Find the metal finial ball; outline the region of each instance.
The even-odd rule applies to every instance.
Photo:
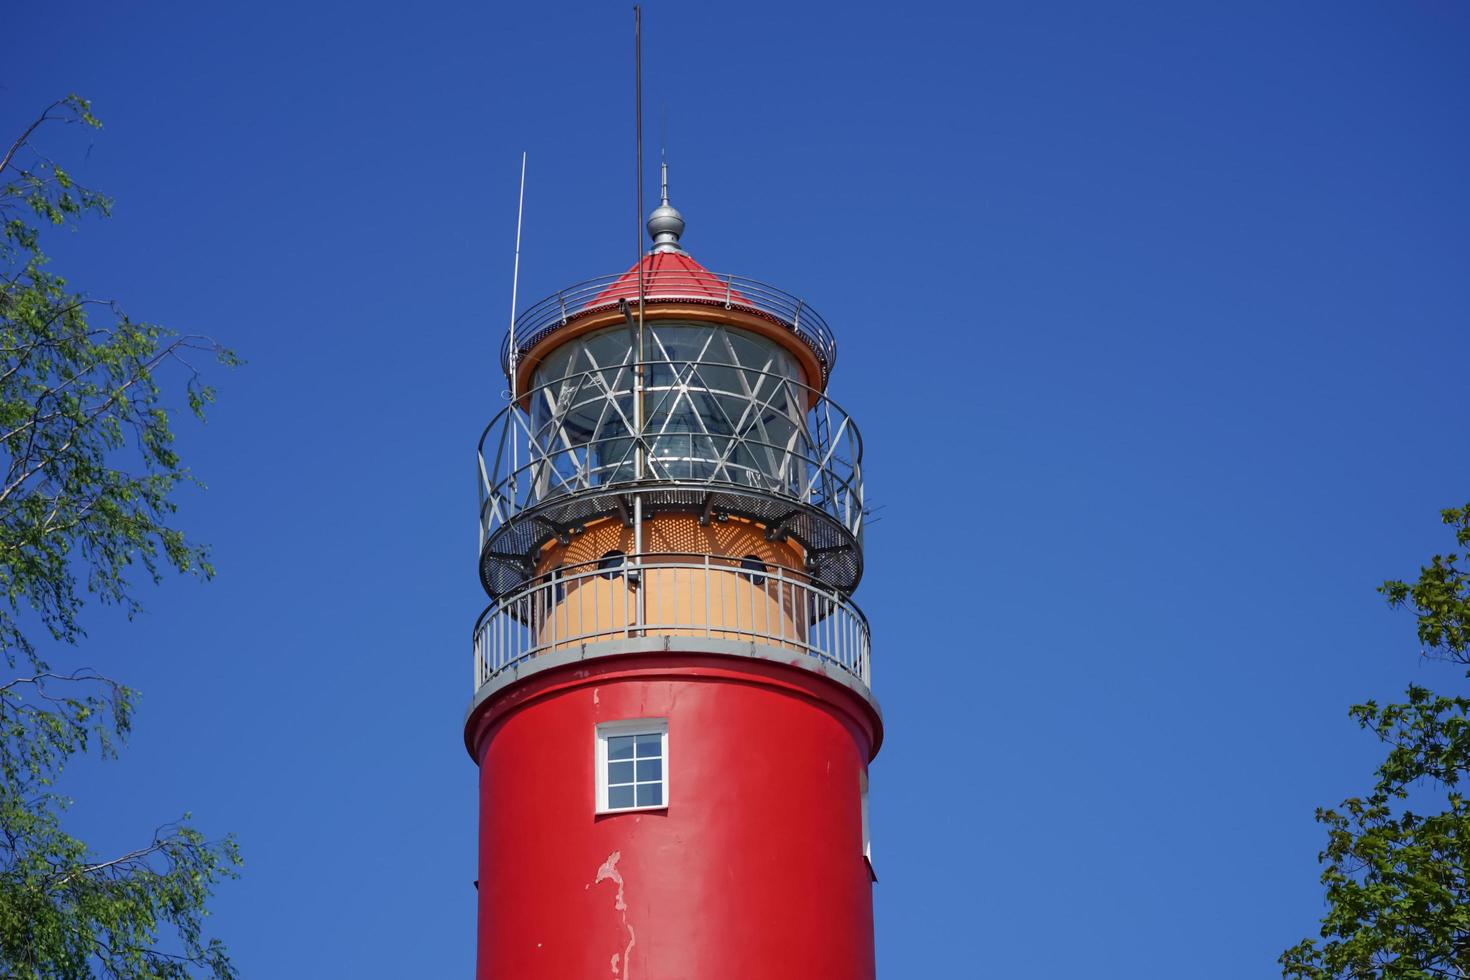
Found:
[[[678,241],[685,228],[685,223],[679,211],[668,204],[662,204],[651,212],[647,224],[647,229],[655,244],[655,250],[673,251],[678,250]]]

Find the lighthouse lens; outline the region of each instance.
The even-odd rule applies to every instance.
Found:
[[[805,420],[811,405],[799,361],[779,342],[735,328],[711,323],[661,320],[647,325],[642,407],[646,472],[639,474],[636,434],[632,430],[641,413],[634,406],[635,377],[626,326],[620,324],[560,344],[535,371],[535,387],[528,395],[531,408],[531,495],[537,501],[591,486],[602,486],[640,479],[717,482],[801,496],[812,488],[805,470],[812,459],[826,459],[823,446],[811,445],[814,435],[825,432],[818,419]]]

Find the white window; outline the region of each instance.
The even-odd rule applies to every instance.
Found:
[[[665,808],[668,804],[668,728],[666,719],[637,719],[600,724],[596,730],[597,811],[602,813]]]

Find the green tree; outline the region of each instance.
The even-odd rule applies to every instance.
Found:
[[[45,155],[34,140],[57,126],[99,127],[87,102],[73,95],[48,107],[0,157],[0,549],[0,648],[9,677],[0,682],[0,978],[235,976],[224,947],[202,933],[206,901],[217,881],[233,875],[240,860],[232,840],[210,841],[185,822],[164,825],[138,847],[120,855],[98,855],[61,828],[68,801],[55,787],[66,761],[85,750],[112,756],[129,729],[136,692],[95,671],[54,665],[85,635],[80,615],[87,596],[137,613],[137,578],[156,582],[169,570],[205,578],[213,574],[205,551],[173,526],[175,490],[192,477],[174,449],[170,423],[170,390],[200,418],[213,396],[191,364],[200,357],[234,363],[233,355],[205,337],[179,336],[128,317],[114,303],[87,298],[49,270],[40,246],[46,226],[75,226],[87,215],[107,216],[111,203]]]
[[[1470,698],[1437,694],[1411,685],[1406,702],[1380,706],[1372,701],[1350,708],[1351,716],[1389,747],[1372,792],[1317,811],[1317,820],[1327,828],[1327,846],[1320,856],[1328,908],[1317,940],[1305,939],[1280,957],[1285,978],[1470,978],[1470,813],[1461,783],[1470,779]],[[1416,614],[1422,655],[1470,668],[1470,531],[1470,507],[1443,511],[1443,522],[1454,530],[1458,552],[1434,556],[1415,582],[1389,581],[1379,588],[1391,606],[1411,608]]]

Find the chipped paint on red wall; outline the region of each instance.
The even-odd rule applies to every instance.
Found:
[[[860,785],[881,736],[880,721],[864,698],[807,670],[751,659],[671,654],[604,658],[534,675],[486,700],[468,721],[467,741],[481,766],[478,973],[481,980],[555,980],[604,976],[620,980],[791,980],[828,977],[860,980],[874,976],[871,880],[863,852]],[[667,721],[668,800],[662,809],[597,814],[595,745],[598,724],[653,717]]]

